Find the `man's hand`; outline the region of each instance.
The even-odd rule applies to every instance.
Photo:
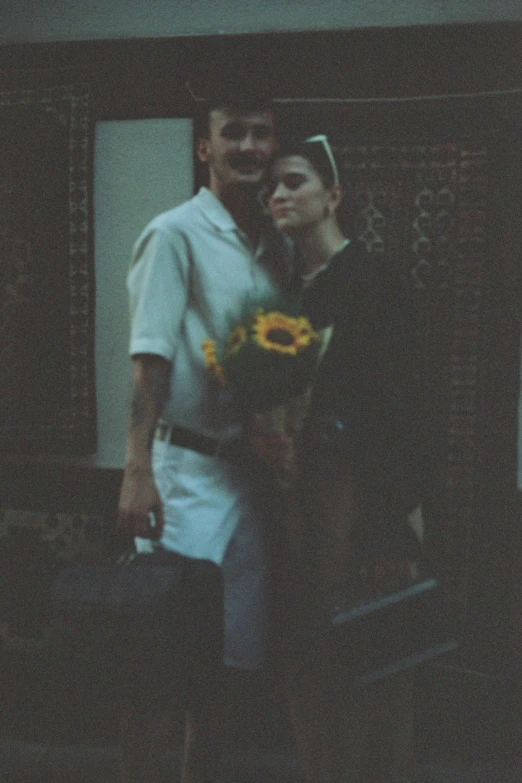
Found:
[[[117,529],[130,537],[137,536],[157,540],[161,537],[164,524],[162,503],[151,473],[142,473],[127,468],[124,473],[124,477],[119,501],[117,521]]]

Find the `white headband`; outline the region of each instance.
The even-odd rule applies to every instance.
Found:
[[[330,145],[327,136],[323,134],[320,134],[306,139],[304,143],[321,143],[330,163],[333,175],[333,185],[339,185],[339,174],[337,165]]]

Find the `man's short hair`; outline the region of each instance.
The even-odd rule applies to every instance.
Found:
[[[209,120],[212,111],[218,109],[226,110],[235,114],[248,114],[261,111],[274,109],[274,101],[273,94],[265,85],[253,84],[245,85],[238,83],[232,85],[224,84],[210,91],[208,96],[201,100],[196,101],[194,121],[195,125],[195,138],[202,137],[207,138],[210,131]]]

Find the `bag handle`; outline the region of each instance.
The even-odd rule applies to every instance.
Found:
[[[132,561],[137,554],[136,549],[134,536],[125,531],[113,527],[107,538],[107,553],[110,559],[114,561],[118,564],[125,564]]]

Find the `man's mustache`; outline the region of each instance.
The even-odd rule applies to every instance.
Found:
[[[253,153],[242,153],[233,155],[229,158],[229,162],[232,168],[238,168],[254,166],[262,167],[266,164],[264,158]]]

